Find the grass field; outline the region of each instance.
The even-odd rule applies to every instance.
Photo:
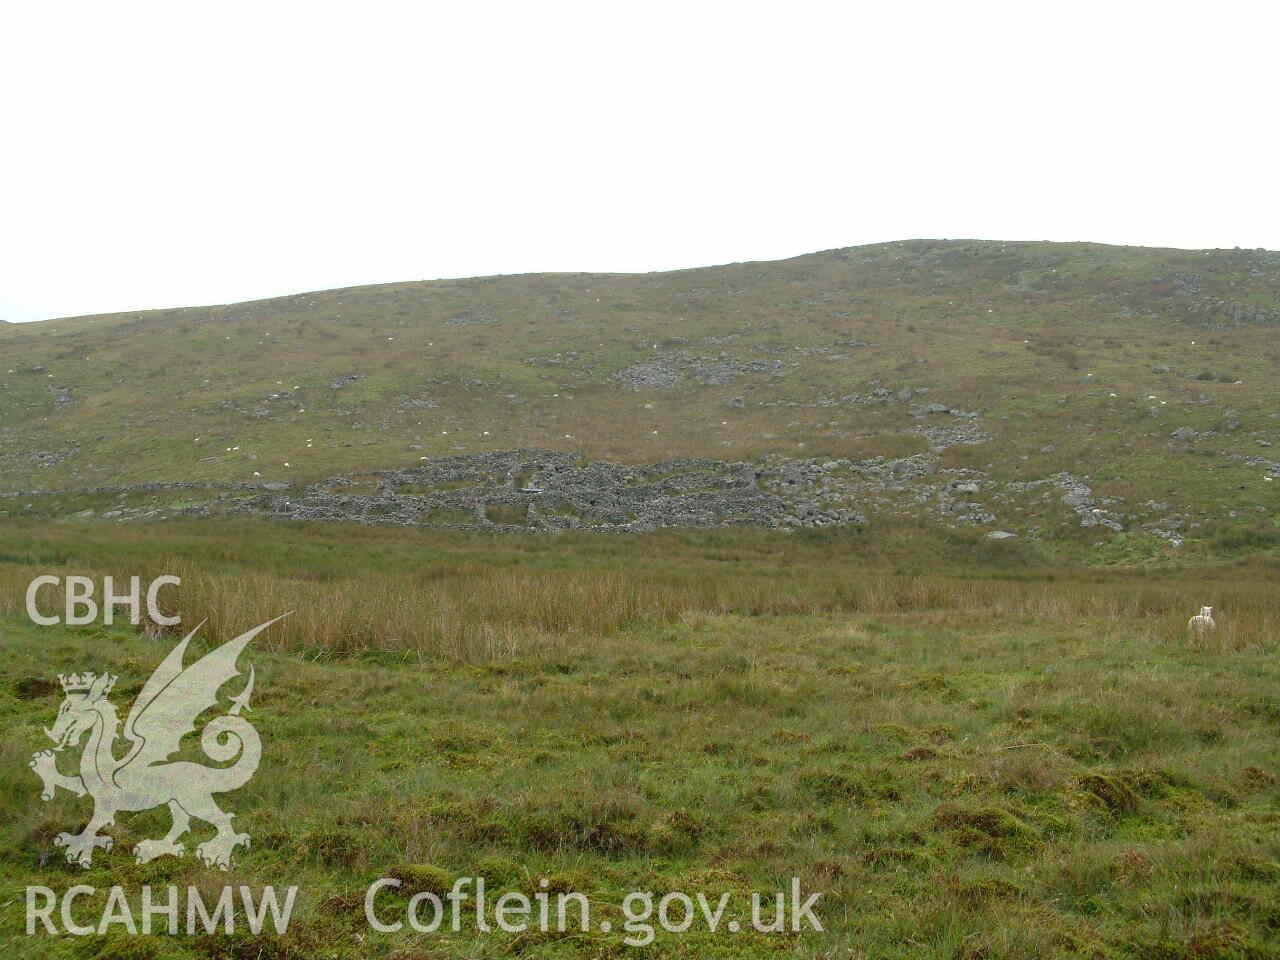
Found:
[[[1263,958],[1280,955],[1280,711],[1275,560],[1262,557],[1141,568],[1080,566],[1028,544],[1005,551],[981,538],[916,528],[877,538],[855,530],[790,536],[745,530],[625,537],[487,537],[424,531],[213,522],[143,526],[9,524],[1,545],[0,952],[5,956],[199,959],[537,957]],[[114,701],[122,710],[177,637],[106,628],[33,627],[21,613],[21,590],[36,573],[183,575],[163,603],[216,642],[289,609],[296,612],[249,647],[257,678],[251,717],[265,744],[259,774],[226,802],[254,843],[224,876],[188,858],[135,866],[127,851],[168,826],[160,811],[119,818],[113,848],[85,871],[66,865],[51,838],[84,823],[90,803],[64,794],[45,804],[27,762],[62,701],[54,674],[92,669],[121,675]],[[300,885],[293,923],[285,937],[25,937],[22,889],[35,882],[61,891],[73,884]],[[578,890],[619,927],[612,934],[370,933],[361,913],[365,886],[386,874],[405,879],[405,891],[441,889],[457,876],[485,875],[491,890]],[[628,890],[735,895],[783,890],[793,876],[821,897],[822,934],[660,933],[648,948],[624,945],[618,905]],[[1202,602],[1219,607],[1220,631],[1205,643],[1187,637],[1184,620]],[[388,916],[404,898],[379,900]]]

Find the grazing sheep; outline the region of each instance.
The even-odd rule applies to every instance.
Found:
[[[1188,624],[1189,629],[1198,636],[1202,636],[1215,630],[1217,625],[1213,618],[1213,606],[1202,606],[1199,613],[1189,619]]]

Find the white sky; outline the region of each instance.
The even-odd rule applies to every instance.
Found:
[[[1087,240],[1164,246],[1280,246],[1276,43],[1280,3],[1165,2],[729,3],[175,3],[7,3],[0,9],[0,317],[9,320],[237,300],[362,283],[545,270],[649,270],[788,256],[838,246],[914,237]]]

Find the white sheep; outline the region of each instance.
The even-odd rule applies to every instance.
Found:
[[[1213,617],[1213,606],[1202,606],[1199,613],[1188,620],[1188,628],[1199,637],[1216,630],[1216,623]]]

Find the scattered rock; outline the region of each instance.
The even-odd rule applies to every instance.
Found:
[[[671,389],[682,379],[680,370],[674,365],[666,361],[657,360],[638,363],[619,371],[613,375],[613,379],[618,382],[627,390],[636,391],[647,389]]]
[[[742,359],[726,355],[711,357],[682,352],[636,363],[613,374],[612,379],[628,390],[657,389],[670,389],[687,376],[706,386],[724,386],[745,375],[783,374],[787,368],[783,361],[771,359]]]
[[[692,376],[702,384],[714,386],[728,384],[742,374],[778,373],[783,369],[782,362],[774,360],[756,360],[744,361],[719,359],[701,361],[690,361]]]
[[[928,441],[933,452],[940,452],[952,446],[981,444],[992,440],[991,435],[978,427],[974,422],[963,421],[952,425],[919,425],[911,431],[922,436]]]
[[[80,451],[77,446],[56,451],[49,451],[43,450],[35,451],[29,456],[29,461],[37,467],[44,468],[50,468],[78,455]]]
[[[929,402],[931,403],[916,407],[911,410],[912,415],[917,417],[922,416],[951,413],[951,408],[945,404],[936,402]]]
[[[1079,518],[1081,527],[1103,526],[1116,532],[1122,532],[1124,528],[1120,518],[1108,508],[1118,502],[1111,499],[1095,498],[1090,487],[1068,473],[1061,473],[1052,478],[1064,492],[1061,499],[1063,504],[1073,510]]]

